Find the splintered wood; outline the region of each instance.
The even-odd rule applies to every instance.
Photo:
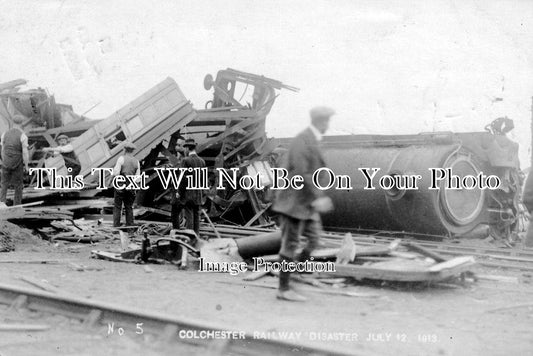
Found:
[[[115,229],[105,226],[99,221],[79,219],[75,220],[60,220],[51,222],[52,228],[44,229],[39,229],[39,232],[52,241],[62,240],[63,241],[87,243],[97,242],[113,238],[113,234],[117,231]]]

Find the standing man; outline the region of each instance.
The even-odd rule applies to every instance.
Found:
[[[170,188],[171,194],[171,220],[173,229],[180,229],[180,219],[179,214],[181,210],[178,190],[172,184]],[[185,153],[183,147],[185,140],[182,136],[179,136],[176,141],[175,149],[176,155],[176,161],[172,164],[173,168],[180,168],[182,164],[182,160]]]
[[[319,214],[332,210],[333,206],[330,198],[325,196],[323,192],[314,186],[312,179],[313,173],[326,165],[319,149],[319,143],[329,126],[330,117],[336,113],[329,107],[315,107],[310,111],[311,125],[294,138],[284,158],[283,168],[287,169],[289,178],[299,174],[304,180],[302,189],[297,190],[290,187],[286,190],[281,190],[277,192],[273,210],[280,213],[282,236],[281,248],[279,253],[282,264],[292,262],[304,262],[309,259],[311,253],[317,245],[322,231],[321,219]],[[289,288],[290,271],[281,269],[279,277],[279,289],[276,298],[291,301],[306,301],[305,297]],[[307,243],[300,249],[300,238],[303,234],[307,239]]]
[[[1,182],[0,202],[5,204],[6,200],[7,192],[9,185],[13,185],[14,189],[14,205],[20,205],[22,201],[23,181],[23,176],[24,170],[28,171],[29,158],[28,147],[28,138],[25,134],[21,125],[25,119],[19,115],[13,116],[13,127],[1,135],[0,139],[2,159]]]
[[[199,189],[188,189],[187,186],[190,176],[194,177],[194,170],[198,170],[205,167],[205,161],[199,157],[195,150],[196,146],[194,139],[187,139],[183,145],[184,151],[184,157],[181,166],[183,168],[193,168],[191,172],[187,171],[184,175],[179,187],[177,195],[178,201],[178,210],[184,209],[186,220],[186,228],[194,230],[198,239],[199,234],[200,214],[200,207],[203,203],[203,191]],[[194,182],[195,186],[201,183],[199,182]],[[194,245],[197,241],[190,241]],[[196,176],[200,176],[198,172]],[[179,210],[177,214],[179,215]]]
[[[61,154],[65,162],[65,165],[67,169],[68,175],[75,176],[79,174],[81,170],[81,164],[74,152],[74,148],[69,142],[69,137],[63,134],[62,134],[57,137],[57,141],[59,146],[55,147],[47,147],[42,150],[45,152],[52,152],[56,155]]]
[[[124,206],[126,217],[126,226],[133,226],[134,221],[133,216],[133,206],[135,199],[135,190],[119,189],[115,188],[114,193],[113,225],[113,226],[118,228],[121,224],[122,204]],[[134,144],[129,142],[124,145],[124,154],[119,157],[113,171],[113,176],[140,175],[140,164],[137,158],[133,157],[133,152],[136,148]]]

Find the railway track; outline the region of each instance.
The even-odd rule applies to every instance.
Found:
[[[346,352],[333,347],[322,347],[295,342],[257,337],[254,333],[243,331],[234,331],[220,326],[138,309],[80,298],[68,295],[61,295],[10,285],[0,284],[0,304],[8,305],[8,310],[17,309],[25,309],[35,312],[42,312],[54,315],[60,315],[79,320],[84,328],[93,329],[100,327],[109,330],[113,325],[113,333],[119,325],[129,325],[136,331],[140,330],[144,333],[154,335],[158,341],[177,344],[191,344],[198,347],[198,354],[223,355],[292,355],[297,354],[318,356],[323,355],[353,355],[353,352]]]
[[[436,242],[409,238],[403,238],[403,240],[414,242],[419,245],[439,254],[455,256],[460,255],[471,255],[477,257],[477,263],[489,267],[497,267],[529,271],[533,271],[533,249],[527,248],[523,249],[503,248],[486,247],[474,246],[463,243]],[[217,230],[222,237],[231,238],[238,238],[263,233],[268,233],[274,230],[267,228],[245,227],[226,225],[217,225]],[[356,232],[351,232],[354,240],[356,244],[365,245],[387,245],[399,237],[397,236],[383,236],[382,233],[375,233],[363,234]],[[323,233],[322,240],[330,247],[338,246],[344,237],[346,232],[334,232],[328,231]],[[204,226],[201,233],[215,237],[212,228]]]

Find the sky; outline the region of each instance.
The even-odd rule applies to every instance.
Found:
[[[533,1],[523,0],[435,0],[419,1],[283,0],[181,1],[26,0],[18,1],[0,0],[2,11],[0,15],[0,82],[21,78],[28,80],[28,88],[43,87],[56,96],[57,102],[73,105],[75,111],[81,114],[96,105],[86,116],[94,118],[105,118],[167,77],[172,77],[196,108],[202,108],[212,94],[203,89],[203,77],[228,67],[267,76],[299,88],[301,92],[282,91],[267,121],[267,133],[273,137],[291,136],[308,125],[308,110],[315,105],[328,105],[338,111],[331,124],[330,134],[409,134],[431,131],[480,131],[496,117],[507,116],[515,121],[515,130],[508,136],[519,143],[522,168],[528,167],[530,159],[533,82]]]

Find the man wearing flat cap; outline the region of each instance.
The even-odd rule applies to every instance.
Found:
[[[25,117],[18,115],[13,116],[13,127],[2,134],[0,139],[2,159],[1,181],[0,202],[5,204],[8,188],[11,184],[14,188],[14,205],[20,205],[22,201],[23,183],[23,176],[24,170],[28,171],[29,158],[28,147],[28,138],[21,127]]]
[[[310,112],[311,125],[295,137],[291,143],[288,152],[284,155],[282,167],[288,171],[288,178],[298,175],[302,176],[304,180],[302,189],[298,190],[290,188],[276,191],[276,198],[272,209],[280,214],[280,220],[282,232],[282,242],[279,254],[281,262],[304,262],[310,258],[310,254],[314,250],[318,243],[322,229],[320,214],[332,210],[333,206],[330,198],[324,195],[323,191],[316,188],[312,181],[312,175],[318,169],[326,166],[319,147],[319,143],[322,139],[322,135],[328,130],[330,117],[336,113],[330,108],[321,106],[313,108]],[[289,286],[290,272],[282,269],[279,276],[279,289],[276,298],[291,301],[306,301],[305,297],[292,290]],[[307,241],[303,246],[300,240],[301,236],[305,237]]]
[[[179,218],[179,212],[183,209],[186,221],[186,228],[194,231],[199,238],[200,212],[200,208],[203,203],[203,191],[199,189],[189,189],[187,186],[189,180],[188,176],[194,176],[194,172],[186,171],[177,192],[177,203],[174,209],[173,219]],[[184,168],[200,169],[206,166],[205,161],[196,154],[196,144],[194,139],[186,139],[183,145],[184,153],[184,157],[181,162],[181,167]],[[194,245],[196,241],[190,242]],[[176,221],[173,221],[173,225],[175,225]],[[194,183],[198,185],[199,181]]]
[[[134,222],[133,215],[133,206],[135,199],[135,190],[123,189],[114,189],[113,227],[118,227],[121,225],[122,205],[124,205],[124,207],[126,218],[126,226],[133,226]],[[133,143],[127,142],[124,146],[124,154],[119,157],[113,171],[114,176],[140,175],[140,164],[137,158],[133,157],[133,153],[136,148]]]
[[[61,154],[64,160],[68,175],[75,176],[79,174],[81,170],[81,164],[79,160],[74,151],[73,146],[69,142],[69,137],[61,133],[57,138],[58,147],[47,147],[42,150],[45,152],[51,152],[56,155]]]

